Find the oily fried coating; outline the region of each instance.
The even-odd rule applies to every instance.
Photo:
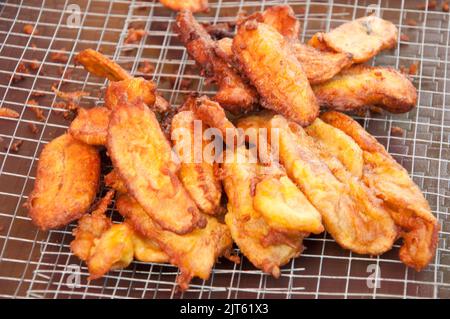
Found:
[[[397,43],[398,31],[394,24],[388,21],[373,15],[360,18],[343,24],[327,33],[320,32],[312,37],[309,44],[319,49],[328,48],[336,52],[347,53],[351,54],[355,63],[362,63],[367,61],[376,55],[382,50],[393,48]]]
[[[269,7],[261,13],[261,19],[263,23],[270,25],[276,29],[284,37],[289,40],[295,41],[299,39],[300,29],[300,24],[296,17],[294,12],[292,8],[288,5],[279,5],[277,6]]]
[[[363,159],[363,152],[359,146],[347,135],[341,131],[325,123],[318,118],[309,126],[305,129],[308,134],[309,135],[323,142],[331,153],[336,155],[338,159],[347,169],[351,174],[359,179],[362,177],[364,164]]]
[[[231,130],[234,131],[235,127],[228,119],[223,109],[218,102],[212,101],[206,96],[202,96],[195,101],[192,105],[192,109],[196,117],[205,123],[210,127],[218,129],[221,133],[224,138],[227,134],[227,131]]]
[[[329,81],[312,87],[320,105],[330,109],[342,111],[354,111],[370,105],[378,106],[392,113],[402,113],[410,111],[416,105],[417,99],[417,93],[416,89],[408,78],[401,73],[391,68],[385,67],[373,67],[362,65],[358,65],[342,71],[342,72]]]
[[[107,131],[111,112],[108,108],[102,107],[94,107],[90,109],[80,108],[79,107],[77,117],[72,122],[68,131],[71,136],[80,141],[90,145],[106,145]]]
[[[67,133],[56,138],[45,146],[40,156],[34,188],[29,197],[27,204],[32,221],[39,227],[44,230],[62,227],[84,215],[94,200],[98,188],[100,171],[100,156],[95,148],[78,141],[73,138]]]
[[[309,125],[318,115],[319,107],[309,83],[301,65],[295,57],[289,43],[271,26],[253,20],[249,20],[239,26],[237,34],[233,41],[233,49],[241,69],[254,85],[261,97],[263,106],[278,112],[302,125]]]
[[[119,193],[120,193],[124,194],[128,192],[125,184],[121,178],[118,172],[114,169],[113,170],[106,175],[105,174],[104,181],[106,186],[111,188],[115,190]]]
[[[143,78],[127,78],[127,79],[115,82],[111,82],[108,86],[105,95],[105,105],[108,109],[113,110],[126,101],[133,104],[133,101],[142,100],[148,107],[152,108],[155,103],[156,99],[156,87],[154,83]]]
[[[137,202],[129,196],[125,195],[121,195],[117,200],[117,207],[120,214],[122,214],[138,233],[156,242],[167,255],[171,264],[175,265],[179,268],[181,273],[177,280],[182,290],[187,290],[190,281],[194,276],[206,280],[209,278],[212,268],[218,257],[228,253],[232,245],[232,240],[229,231],[226,226],[220,223],[214,218],[206,216],[207,224],[205,228],[201,229],[198,228],[189,233],[183,235],[179,235],[172,232],[163,230],[151,219]]]
[[[381,144],[355,121],[349,117],[339,112],[325,112],[322,117],[325,122],[339,129],[351,137],[363,150],[364,166],[363,180],[368,186],[376,191],[376,195],[383,200],[390,210],[395,223],[401,228],[401,236],[404,242],[400,250],[400,258],[405,264],[419,271],[428,265],[435,253],[439,228],[438,222],[431,212],[429,205],[419,188],[410,178],[408,172],[392,158]]]
[[[336,172],[337,166],[332,166],[321,157],[305,132],[298,124],[288,121],[281,116],[275,115],[265,124],[271,134],[274,129],[278,129],[279,139],[278,143],[280,160],[286,169],[288,176],[292,179],[321,214],[326,229],[341,246],[354,252],[364,254],[378,255],[390,249],[397,234],[395,227],[389,215],[379,208],[375,198],[371,198],[360,184],[351,180],[351,173],[346,174],[341,168],[340,172]]]
[[[203,27],[196,21],[191,12],[183,11],[177,15],[177,21],[178,33],[181,41],[185,46],[188,52],[204,71],[206,76],[214,80],[218,84],[219,89],[214,99],[229,111],[236,114],[249,111],[255,106],[258,100],[256,91],[251,86],[244,82],[235,70],[226,62],[216,55],[215,50],[215,42]]]
[[[142,262],[165,263],[169,263],[169,258],[167,254],[163,252],[158,244],[154,240],[147,238],[139,233],[133,230],[132,240],[134,249],[134,255],[135,259]],[[130,224],[130,225],[132,229],[132,225]]]
[[[184,234],[204,225],[204,220],[201,216],[196,206],[182,185],[177,176],[177,168],[172,159],[171,146],[163,133],[153,112],[142,103],[136,104],[126,104],[118,106],[112,113],[108,133],[107,149],[115,168],[125,183],[127,189],[130,193],[142,206],[145,210],[162,228],[180,234]]]
[[[77,54],[74,62],[81,64],[88,72],[100,77],[105,77],[112,81],[120,81],[131,77],[130,74],[115,62],[111,60],[102,54],[92,49],[86,49]]]
[[[181,111],[172,118],[171,133],[173,143],[181,160],[179,173],[178,176],[186,189],[198,207],[203,213],[212,214],[219,212],[222,190],[220,180],[215,176],[216,166],[213,162],[214,158],[207,159],[203,153],[204,149],[208,142],[203,138],[203,134],[206,128],[195,116],[193,112],[189,111]],[[194,130],[194,123],[196,119],[200,126],[198,134]],[[214,154],[209,155],[214,157]]]
[[[4,107],[0,107],[0,117],[13,118],[17,118],[21,115],[19,113],[12,109]]]
[[[159,0],[161,4],[175,11],[178,11],[187,10],[194,13],[200,12],[204,12],[208,10],[208,0],[182,0],[184,1],[176,0]]]

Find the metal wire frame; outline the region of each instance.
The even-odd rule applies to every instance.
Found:
[[[240,10],[254,11],[279,3],[290,3],[302,23],[302,41],[321,30],[328,30],[345,21],[364,15],[369,4],[381,5],[383,16],[396,24],[401,32],[409,35],[409,40],[401,40],[395,51],[383,53],[372,62],[377,65],[389,65],[397,68],[419,62],[418,72],[413,77],[419,93],[418,107],[408,114],[395,116],[386,114],[358,118],[408,170],[423,191],[442,226],[437,254],[432,264],[423,272],[417,273],[404,267],[398,259],[398,244],[391,252],[375,258],[353,254],[340,249],[327,234],[309,238],[304,242],[307,248],[303,255],[283,267],[281,277],[276,280],[257,271],[242,257],[240,266],[223,261],[216,266],[209,281],[194,280],[189,291],[183,294],[176,292],[175,278],[178,271],[173,266],[135,262],[127,269],[111,272],[102,280],[87,282],[87,268],[69,253],[72,226],[44,234],[32,227],[23,205],[34,182],[35,168],[42,145],[64,131],[68,123],[55,114],[58,109],[49,84],[54,82],[64,90],[85,90],[94,94],[84,100],[89,105],[103,103],[98,97],[106,84],[105,80],[91,76],[72,64],[63,65],[50,61],[49,56],[67,45],[70,60],[79,50],[89,47],[100,49],[134,74],[138,74],[139,63],[149,60],[155,67],[154,77],[159,89],[172,104],[179,105],[190,90],[213,95],[214,87],[204,83],[172,30],[175,14],[165,9],[156,1],[67,0],[63,1],[42,0],[38,1],[9,0],[0,9],[0,106],[10,107],[20,111],[19,119],[0,119],[0,135],[6,148],[0,150],[0,297],[61,298],[162,298],[211,298],[272,297],[277,298],[320,297],[352,298],[401,297],[406,298],[437,297],[450,298],[450,250],[448,242],[450,231],[449,215],[450,199],[449,147],[450,141],[450,109],[447,98],[447,74],[449,66],[449,15],[438,10],[418,10],[416,6],[420,1],[220,1],[212,1],[209,14],[198,16],[204,22],[233,21]],[[10,80],[20,62],[31,62],[30,51],[38,55],[43,62],[35,75],[23,74],[26,84],[13,84]],[[37,89],[47,94],[38,105],[46,116],[43,122],[36,120],[25,105]],[[77,3],[82,9],[81,28],[68,29],[65,25],[67,5]],[[128,28],[137,24],[150,32],[138,44],[130,45],[124,43]],[[22,26],[29,23],[45,32],[30,37],[22,33]],[[379,285],[368,285],[371,264],[379,269]],[[19,153],[10,152],[10,146],[18,139],[25,141]],[[406,130],[404,136],[391,135],[391,128],[397,126]],[[38,135],[31,134],[25,128],[31,122],[39,127]],[[41,70],[56,69],[63,67],[59,72],[39,74]],[[60,77],[71,72],[73,77],[62,82]],[[417,25],[411,25],[409,19],[416,19]],[[35,41],[39,44],[33,49],[31,44]],[[192,83],[186,89],[186,79]],[[80,275],[79,283],[72,281]]]

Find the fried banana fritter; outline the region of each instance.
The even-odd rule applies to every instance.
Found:
[[[153,112],[142,103],[119,105],[112,113],[108,133],[107,149],[114,165],[130,193],[142,206],[149,215],[163,228],[179,234],[190,232],[198,226],[204,226],[204,220],[201,216],[196,206],[182,185],[177,176],[177,168],[172,158],[171,147],[163,133]]]
[[[29,197],[27,204],[32,221],[39,227],[44,230],[62,227],[84,215],[94,200],[99,185],[100,165],[100,157],[98,151],[93,147],[76,140],[67,133],[55,139],[45,146],[40,156],[34,188]]]
[[[107,133],[111,111],[107,108],[103,107],[94,107],[90,109],[79,108],[77,116],[72,122],[68,131],[72,137],[89,145],[106,145]]]
[[[328,48],[336,52],[347,53],[351,53],[354,63],[362,63],[367,61],[379,53],[381,50],[393,48],[397,43],[398,31],[394,24],[373,15],[360,18],[350,22],[345,23],[327,33],[320,32],[313,36],[309,44],[319,49]]]
[[[362,65],[358,65],[342,71],[342,72],[329,81],[312,87],[320,105],[330,109],[342,111],[354,111],[372,105],[381,107],[386,110],[393,113],[403,113],[411,110],[416,105],[417,99],[417,93],[416,89],[408,78],[401,73],[391,68],[385,67],[373,67]]]
[[[117,64],[116,62],[112,61],[102,54],[92,49],[86,49],[77,54],[74,62],[81,64],[88,72],[93,74],[97,76],[106,78],[112,81],[120,81],[131,77],[130,74]]]
[[[208,0],[182,0],[184,1],[176,0],[159,0],[161,4],[171,9],[176,11],[187,10],[194,13],[200,12],[204,12],[208,10]]]
[[[277,6],[269,7],[260,14],[261,18],[260,21],[273,27],[287,39],[294,41],[298,41],[300,33],[300,24],[296,17],[294,12],[292,8],[288,5],[281,5]]]
[[[123,102],[133,103],[133,101],[141,100],[150,108],[155,110],[154,106],[156,99],[156,87],[154,83],[143,78],[127,78],[127,79],[115,82],[111,82],[108,86],[105,95],[105,105],[108,109],[113,110],[119,105],[125,103]]]
[[[341,168],[339,173],[334,171],[338,166],[333,167],[322,158],[303,129],[294,122],[290,122],[281,116],[276,115],[267,120],[265,126],[272,134],[273,129],[278,129],[279,139],[279,157],[287,172],[288,176],[292,179],[321,214],[326,229],[341,246],[354,252],[364,254],[378,255],[390,249],[397,235],[396,229],[388,213],[380,208],[375,198],[371,198],[360,184],[351,180],[343,180],[351,178],[351,173],[346,174]],[[341,175],[335,176],[336,172]]]
[[[318,116],[319,108],[316,99],[301,65],[295,56],[288,42],[272,26],[252,20],[248,20],[239,26],[237,34],[233,41],[233,49],[241,69],[254,85],[260,95],[263,106],[280,113],[302,125],[308,125]]]
[[[419,271],[428,265],[435,253],[439,228],[438,222],[431,212],[429,205],[418,187],[410,178],[407,171],[393,159],[381,144],[355,121],[349,117],[339,112],[328,112],[323,114],[322,119],[326,122],[342,131],[352,138],[363,150],[364,168],[363,180],[368,186],[376,191],[376,195],[383,200],[390,210],[393,220],[401,229],[401,236],[404,242],[400,250],[400,258],[405,264]]]
[[[226,137],[228,131],[232,130],[232,131],[236,130],[234,124],[230,122],[226,116],[225,112],[218,102],[212,101],[206,96],[202,96],[195,101],[192,105],[192,109],[196,117],[211,127],[217,129],[221,132],[223,137]]]
[[[219,212],[222,190],[220,181],[215,175],[215,166],[218,166],[211,161],[205,161],[203,151],[207,144],[203,137],[203,133],[206,128],[203,124],[198,133],[194,132],[194,121],[202,122],[195,118],[194,112],[190,111],[182,111],[175,115],[172,121],[171,129],[173,142],[181,159],[179,174],[180,179],[186,189],[192,198],[203,213],[210,214],[214,214]],[[202,144],[196,146],[195,138],[201,138]],[[202,134],[197,136],[194,134]]]
[[[214,218],[206,216],[207,222],[207,226],[202,229],[196,229],[189,233],[183,235],[179,235],[172,232],[163,230],[151,219],[137,202],[129,196],[125,195],[121,195],[117,200],[117,207],[119,211],[133,227],[136,231],[147,238],[154,240],[168,256],[170,263],[179,267],[181,273],[177,280],[182,290],[186,290],[192,277],[198,277],[205,280],[209,278],[212,268],[218,257],[228,253],[232,245],[232,240],[229,231],[226,226],[220,223]]]
[[[177,21],[178,33],[181,41],[185,46],[188,52],[192,57],[203,69],[207,77],[212,79],[218,84],[219,89],[214,99],[229,111],[236,114],[252,110],[258,101],[257,94],[253,87],[247,84],[229,64],[216,55],[215,50],[215,42],[203,27],[196,21],[191,12],[183,11],[177,15]]]

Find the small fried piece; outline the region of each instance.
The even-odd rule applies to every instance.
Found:
[[[153,109],[156,99],[156,87],[154,83],[141,77],[133,78],[131,77],[120,81],[112,82],[108,85],[105,95],[105,105],[108,109],[113,110],[119,105],[127,100],[129,103],[133,103],[133,101],[142,100],[149,108]]]
[[[126,185],[127,189],[146,211],[162,228],[180,234],[184,234],[204,225],[205,220],[200,214],[196,206],[182,185],[177,176],[177,168],[172,160],[171,147],[160,127],[154,113],[142,103],[119,105],[112,113],[108,131],[107,149],[114,165]]]
[[[186,189],[192,198],[203,213],[212,214],[219,212],[222,190],[220,181],[216,178],[214,167],[218,165],[213,163],[213,158],[205,160],[203,151],[208,142],[202,137],[206,127],[202,125],[197,134],[194,128],[194,121],[197,121],[201,126],[201,121],[196,118],[193,111],[182,111],[176,114],[172,120],[171,131],[172,140],[176,150],[181,160],[179,174],[180,179]],[[194,141],[198,138],[201,138],[201,144]]]
[[[342,131],[353,139],[363,151],[364,165],[364,171],[363,180],[368,186],[376,191],[377,197],[381,198],[391,211],[391,215],[394,221],[401,229],[401,236],[404,242],[400,250],[400,258],[405,264],[418,270],[425,268],[433,257],[436,251],[438,231],[440,227],[436,218],[432,213],[428,203],[419,188],[411,179],[408,173],[401,165],[397,163],[379,142],[351,118],[341,113],[331,111],[323,114],[321,118],[327,123]]]
[[[120,193],[124,194],[128,192],[125,184],[118,173],[114,168],[113,170],[106,175],[105,175],[104,179],[105,185],[115,190],[119,193]]]
[[[205,280],[209,278],[212,268],[218,257],[225,255],[230,251],[232,244],[230,233],[226,226],[220,223],[213,217],[205,216],[207,220],[207,224],[205,228],[201,229],[196,229],[191,232],[184,235],[179,235],[172,232],[163,230],[150,218],[139,204],[132,197],[125,195],[121,195],[117,200],[117,207],[120,214],[126,218],[127,222],[131,224],[136,231],[147,238],[155,241],[168,256],[171,264],[179,267],[181,273],[177,280],[182,291],[188,288],[190,280],[195,276]]]
[[[34,188],[28,200],[29,215],[35,224],[43,230],[62,227],[84,215],[93,201],[98,188],[100,171],[100,157],[98,151],[93,147],[76,140],[67,133],[55,139],[45,146],[40,156]]]
[[[233,41],[233,50],[239,62],[240,67],[256,88],[261,97],[263,106],[280,113],[302,125],[308,125],[318,116],[319,108],[311,87],[301,65],[295,57],[289,43],[271,26],[253,20],[249,20],[239,26],[237,34]]]
[[[187,11],[182,11],[177,16],[177,30],[181,41],[185,46],[188,52],[192,57],[203,69],[207,77],[212,79],[218,84],[219,89],[214,99],[222,105],[226,110],[237,114],[250,111],[254,108],[258,100],[256,91],[242,79],[234,69],[226,62],[216,55],[215,50],[215,43],[211,37],[207,32],[195,19],[191,12]]]
[[[88,72],[100,77],[105,77],[112,81],[120,81],[131,77],[129,73],[127,72],[115,62],[109,59],[102,54],[92,49],[85,49],[79,53],[75,58],[75,62],[83,65],[83,66]]]
[[[161,4],[168,8],[172,10],[177,11],[187,10],[194,13],[201,12],[206,12],[208,9],[208,0],[182,0],[184,1],[176,0],[159,0]]]
[[[417,104],[417,93],[416,89],[408,78],[399,72],[391,68],[385,67],[373,67],[362,65],[358,65],[342,71],[342,72],[329,81],[312,87],[320,105],[330,109],[342,111],[355,111],[370,105],[378,106],[392,113],[402,113],[410,111]]]
[[[336,52],[347,53],[352,53],[353,63],[362,63],[368,61],[382,50],[393,48],[397,43],[398,31],[394,24],[389,21],[380,18],[374,15],[370,15],[343,24],[327,33],[320,32],[314,35],[309,42],[310,45],[319,49],[326,48]]]
[[[20,116],[19,113],[14,110],[5,107],[1,107],[0,110],[0,117],[14,118],[18,118]]]
[[[74,138],[90,145],[106,145],[107,133],[111,111],[105,107],[94,107],[90,109],[80,108],[77,116],[72,122],[68,131]]]
[[[124,42],[126,44],[133,44],[138,42],[148,33],[143,29],[129,28],[128,31],[127,35]]]

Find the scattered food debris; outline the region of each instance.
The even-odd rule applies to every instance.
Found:
[[[370,105],[369,110],[372,114],[377,115],[383,114],[383,109],[379,107],[375,106],[371,106]]]
[[[146,33],[147,32],[143,29],[139,29],[131,28],[128,31],[127,38],[126,36],[125,42],[126,44],[130,44],[135,43],[141,40],[142,38]]]
[[[45,92],[37,91],[32,91],[31,96],[36,98],[45,96],[46,94]]]
[[[34,114],[39,121],[45,121],[45,117],[42,109],[38,107],[38,104],[36,100],[32,99],[30,99],[29,101],[28,99],[27,105]]]
[[[416,63],[418,62],[414,63],[409,66],[409,70],[408,74],[411,75],[416,75],[417,73],[418,67],[418,63]]]
[[[10,152],[14,152],[15,153],[19,152],[21,145],[22,147],[23,141],[24,140],[19,140],[15,142],[14,142],[9,149]],[[5,150],[9,150],[8,149],[5,145]]]
[[[29,70],[30,68],[33,71],[37,71],[39,69],[40,65],[39,61],[35,60],[31,61],[33,62],[28,63]]]
[[[396,126],[393,126],[391,129],[391,135],[398,136],[403,136],[404,134],[404,129],[400,127]]]
[[[5,107],[1,107],[0,110],[0,117],[14,118],[18,118],[19,117],[19,113],[14,110]]]
[[[405,23],[410,26],[417,26],[417,21],[413,19],[406,19]]]
[[[31,133],[36,134],[37,134],[39,130],[38,129],[38,128],[35,123],[28,123],[28,127]]]
[[[410,39],[409,36],[403,33],[401,33],[400,38],[401,41],[405,42],[409,42]]]
[[[57,52],[53,52],[50,57],[53,62],[60,63],[66,63],[68,62],[68,58],[65,47],[63,48]]]
[[[150,75],[154,72],[155,68],[155,67],[153,64],[148,61],[143,61],[140,65],[138,69],[139,72],[144,74],[146,75]]]
[[[448,1],[444,1],[442,5],[442,11],[445,12],[449,12],[449,5]]]
[[[417,9],[422,10],[429,9],[427,10],[432,10],[436,8],[437,6],[437,1],[435,0],[430,0],[429,2],[428,0],[428,5],[426,1],[422,3],[417,5]]]
[[[12,79],[12,83],[16,83],[24,79],[24,76],[21,74],[16,74],[19,73],[28,74],[29,72],[28,68],[27,68],[23,62],[20,62],[17,67],[16,70],[15,74],[13,74]]]
[[[23,28],[23,31],[25,34],[34,35],[32,34],[37,35],[38,33],[38,29],[36,28],[35,30],[35,26],[30,24],[26,24]]]

